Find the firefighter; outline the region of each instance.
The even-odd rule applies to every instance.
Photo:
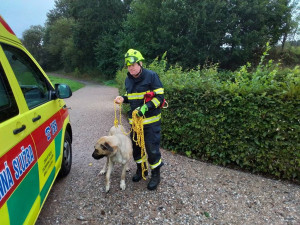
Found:
[[[136,108],[138,111],[138,116],[144,116],[143,125],[144,123],[144,132],[145,146],[148,157],[148,161],[151,169],[151,178],[147,186],[148,190],[155,190],[160,182],[160,169],[163,164],[161,157],[160,147],[161,131],[161,110],[160,105],[163,104],[164,98],[164,89],[158,75],[152,71],[142,67],[142,62],[144,59],[142,55],[139,51],[130,48],[125,55],[125,64],[128,70],[127,76],[125,82],[126,94],[123,96],[118,96],[114,99],[117,104],[126,103],[130,103],[130,110],[128,115],[130,124],[132,124],[132,113]],[[141,156],[141,149],[132,139],[133,146],[133,157],[137,165],[137,169],[136,174],[132,177],[133,182],[139,182],[142,178],[142,170],[141,165],[142,161]],[[144,103],[144,95],[148,92],[152,92],[155,94],[151,101]],[[143,174],[148,176],[148,171]],[[132,138],[132,132],[130,137]]]

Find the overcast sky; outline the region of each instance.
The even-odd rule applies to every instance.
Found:
[[[17,36],[19,38],[21,38],[24,31],[30,28],[31,25],[40,25],[44,26],[47,16],[47,12],[54,8],[54,0],[0,0],[0,14],[5,20],[9,25]]]

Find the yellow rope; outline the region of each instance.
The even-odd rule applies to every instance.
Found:
[[[132,127],[131,130],[127,133],[125,132],[124,127],[122,124],[122,118],[121,120],[122,116],[121,114],[122,108],[122,104],[119,104],[119,117],[121,128],[122,133],[127,136],[132,131]],[[117,112],[116,105],[117,105],[115,101],[114,102],[114,115],[115,113],[114,125],[117,129],[118,128],[119,120],[118,122],[117,116]]]
[[[138,111],[134,110],[132,114],[132,125],[131,130],[127,133],[123,130],[123,126],[121,120],[121,114],[122,104],[119,104],[119,109],[120,113],[119,118],[122,132],[124,135],[128,135],[132,130],[133,133],[132,138],[135,143],[141,148],[141,157],[142,163],[141,161],[142,175],[143,179],[146,180],[145,174],[144,173],[149,170],[148,169],[147,156],[145,146],[143,124],[144,117],[141,117],[137,116]],[[115,116],[114,125],[117,129],[119,122],[117,118],[117,113],[116,104],[114,101],[114,110]]]
[[[115,113],[114,125],[117,129],[118,126],[118,121],[116,113],[117,109],[116,111],[116,103],[114,100],[114,115]],[[121,110],[121,104],[120,106],[120,112]]]
[[[141,161],[142,175],[143,179],[146,180],[145,174],[144,173],[149,170],[148,169],[147,156],[145,146],[144,136],[143,123],[144,118],[142,117],[137,116],[138,111],[136,110],[134,110],[132,114],[132,126],[133,136],[132,138],[135,143],[141,148],[141,157],[142,163]],[[136,140],[135,138],[136,135]]]

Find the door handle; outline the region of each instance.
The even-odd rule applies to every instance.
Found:
[[[35,122],[41,119],[41,116],[39,115],[31,120],[33,121],[31,122]]]
[[[25,125],[21,125],[23,126],[14,130],[13,131],[13,132],[15,135],[21,132],[26,129],[26,126]]]
[[[63,109],[71,109],[71,107],[67,107],[67,105],[65,105],[64,104]]]

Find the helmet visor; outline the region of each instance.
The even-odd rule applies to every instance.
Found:
[[[134,56],[129,56],[125,58],[125,65],[128,66],[132,65],[139,60],[138,59],[138,58]]]

